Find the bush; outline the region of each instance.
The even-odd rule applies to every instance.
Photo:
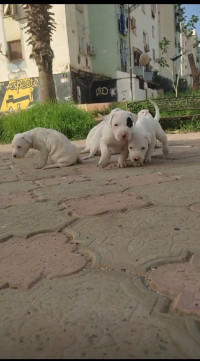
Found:
[[[14,112],[7,115],[2,115],[0,118],[0,142],[5,143],[10,143],[16,133],[21,133],[36,127],[41,127],[53,129],[61,132],[67,136],[71,140],[85,139],[91,128],[97,124],[92,114],[83,110],[78,109],[77,106],[72,103],[58,102],[60,103],[37,103],[29,109],[22,110],[19,112]]]
[[[171,92],[175,93],[174,92],[173,81],[168,78],[157,74],[156,70],[154,73],[153,71],[153,79],[152,77],[153,82],[160,85],[160,86],[164,91],[164,93]]]

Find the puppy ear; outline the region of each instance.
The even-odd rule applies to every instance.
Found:
[[[145,137],[148,141],[149,145],[150,144],[152,139],[152,135],[149,131],[148,133],[146,133]]]
[[[130,116],[130,117],[135,125],[136,122],[138,117],[139,116],[131,112],[129,112]]]
[[[29,134],[24,133],[21,138],[27,142],[28,143],[32,145],[33,139],[32,141],[32,136]]]
[[[112,121],[114,114],[114,112],[111,112],[109,115],[108,123],[109,123],[111,127],[112,125]]]

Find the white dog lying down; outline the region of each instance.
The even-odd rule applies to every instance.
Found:
[[[40,151],[41,157],[40,164],[36,168],[40,168],[47,169],[57,167],[62,167],[71,165],[82,161],[79,157],[78,151],[74,144],[72,144],[68,138],[63,134],[55,130],[38,127],[23,133],[19,133],[14,136],[12,143],[12,156],[16,158],[22,158],[27,152],[30,148],[32,148]],[[52,164],[47,166],[45,166],[47,162],[48,157]]]
[[[118,160],[118,167],[126,167],[126,161],[128,154],[128,142],[131,138],[132,134],[132,130],[136,121],[137,117],[134,113],[117,108],[112,110],[110,114],[106,117],[105,123],[102,129],[102,134],[100,140],[100,145],[101,157],[99,163],[99,167],[105,167],[110,161],[111,155],[114,153],[120,153]]]
[[[157,138],[162,144],[162,150],[164,155],[167,155],[169,152],[168,146],[167,137],[161,126],[159,122],[160,118],[160,113],[157,104],[150,100],[150,102],[154,105],[156,112],[155,117],[149,116],[149,115],[138,117],[135,127],[133,127],[132,132],[132,136],[128,143],[128,147],[129,155],[130,160],[134,162],[134,164],[138,166],[143,165],[143,162],[150,162],[153,151],[156,143]]]

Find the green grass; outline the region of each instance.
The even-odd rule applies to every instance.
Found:
[[[36,127],[41,127],[48,128],[60,131],[68,137],[68,139],[73,140],[85,139],[90,129],[97,124],[92,114],[83,110],[78,109],[77,106],[71,103],[58,102],[60,103],[47,103],[43,104],[37,103],[31,108],[0,116],[0,143],[10,143],[16,133],[21,133]]]

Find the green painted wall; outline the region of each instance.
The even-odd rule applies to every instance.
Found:
[[[115,4],[88,4],[89,27],[90,33],[90,37],[92,45],[96,47],[96,55],[92,57],[93,68],[93,72],[101,73],[111,77],[115,78],[117,70],[121,70],[120,51],[120,36],[127,41],[127,47],[128,45],[128,34],[125,36],[120,35],[118,28],[117,8]]]

